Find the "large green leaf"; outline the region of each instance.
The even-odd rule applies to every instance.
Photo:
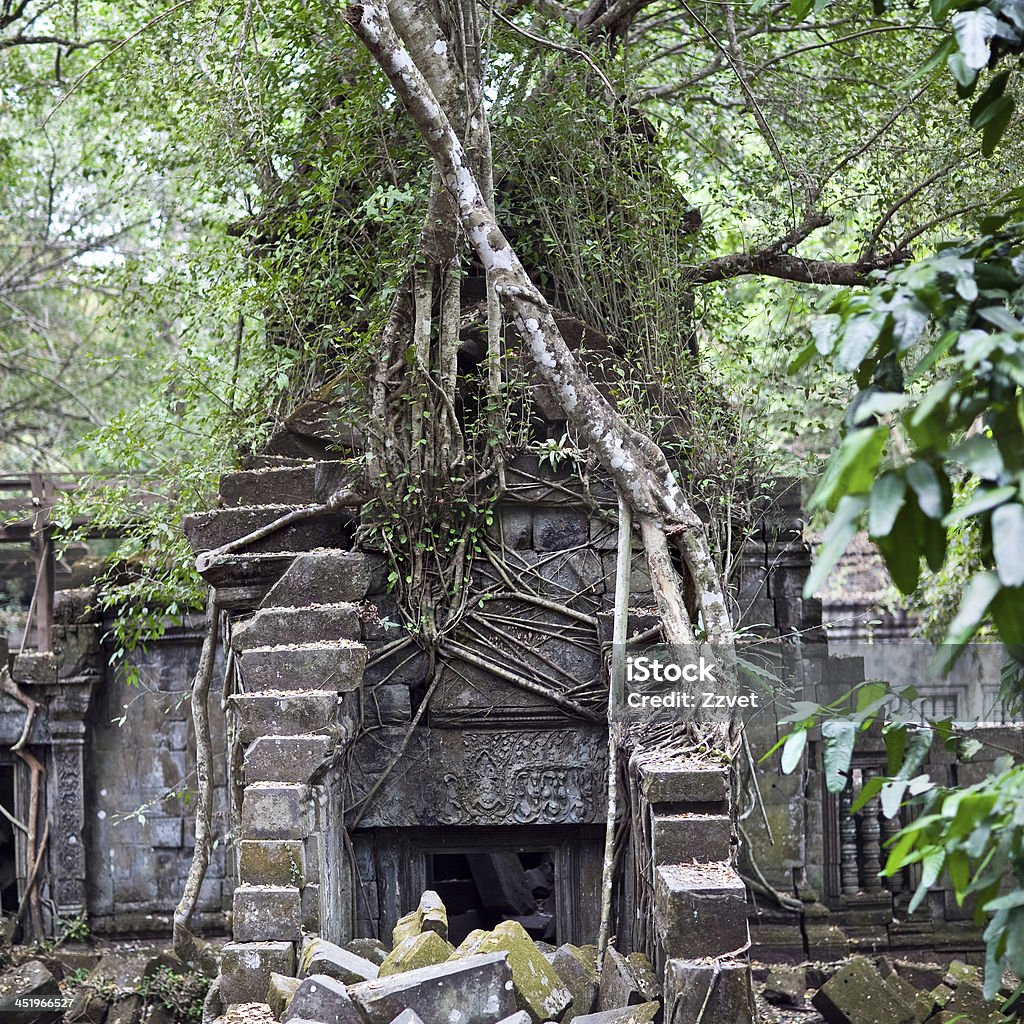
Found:
[[[810,597],[823,586],[830,572],[849,545],[857,531],[860,518],[867,505],[867,499],[862,496],[846,495],[841,499],[834,515],[823,535],[823,542],[818,552],[804,587],[804,597]]]
[[[944,525],[951,526],[975,515],[1001,505],[1017,495],[1018,489],[1013,486],[1003,486],[990,489],[979,489],[965,505],[958,509],[954,509],[944,520]]]
[[[784,774],[790,774],[798,766],[807,742],[809,732],[805,729],[799,729],[788,736],[784,744],[781,759],[781,768]]]
[[[943,490],[938,471],[928,462],[917,460],[906,467],[906,479],[917,495],[919,507],[929,518],[940,519],[945,512],[945,503]]]
[[[846,787],[850,762],[852,757],[857,729],[854,722],[844,719],[826,720],[821,727],[823,742],[823,761],[827,791],[831,793],[839,793]]]
[[[880,477],[871,488],[868,510],[868,532],[874,538],[888,535],[894,526],[897,516],[905,501],[906,485],[904,478],[900,474],[893,472],[887,472]]]
[[[994,510],[991,517],[992,543],[999,578],[1003,585],[1011,588],[1024,586],[1024,506],[1015,502],[1002,505]]]
[[[961,645],[966,643],[981,624],[989,607],[1001,586],[998,576],[992,572],[982,572],[973,577],[966,587],[960,606],[948,629],[946,644]]]

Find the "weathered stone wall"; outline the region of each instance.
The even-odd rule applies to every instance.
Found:
[[[205,623],[196,619],[189,628],[173,629],[132,660],[140,674],[140,686],[127,686],[123,672],[108,671],[97,690],[89,717],[85,767],[87,887],[90,928],[100,934],[167,934],[191,863],[194,838],[195,743],[187,694],[197,668]],[[226,928],[225,909],[230,908],[233,885],[228,859],[230,824],[227,790],[224,721],[216,684],[211,702],[215,788],[213,834],[218,838],[193,920],[197,930],[221,935]],[[219,684],[223,671],[219,658],[215,678]]]

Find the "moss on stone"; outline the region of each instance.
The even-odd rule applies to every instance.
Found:
[[[381,978],[417,969],[441,964],[449,960],[454,951],[452,945],[432,931],[429,931],[410,936],[398,943],[380,966],[377,976]]]
[[[572,995],[522,926],[516,921],[504,921],[489,933],[485,933],[473,953],[507,952],[517,1004],[536,1021],[556,1020],[571,1001]]]

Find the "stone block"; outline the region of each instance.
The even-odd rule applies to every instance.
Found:
[[[600,977],[600,984],[596,1010],[601,1011],[646,1003],[660,996],[660,988],[648,965],[634,964],[613,947],[609,946],[606,950]]]
[[[718,863],[705,865],[664,865],[656,868],[655,893],[655,920],[658,937],[667,957],[690,959],[726,956],[747,945],[748,935],[744,884],[734,870]]]
[[[275,1017],[279,1020],[285,1015],[296,990],[300,984],[300,979],[276,973],[271,973],[266,996],[266,1001]]]
[[[535,510],[533,517],[533,537],[534,549],[542,551],[551,551],[568,549],[586,544],[589,538],[589,522],[583,510],[567,508],[546,508]]]
[[[829,1024],[912,1024],[915,1016],[915,1005],[902,1003],[898,996],[888,987],[875,966],[866,957],[856,956],[851,959],[812,996],[811,1002]]]
[[[247,943],[235,942],[227,943],[222,950],[220,978],[221,996],[225,1005],[237,1003],[260,1002],[265,999],[272,973],[290,975],[294,974],[295,948],[291,942],[274,941]]]
[[[363,1024],[358,1011],[352,1001],[345,985],[325,975],[315,975],[302,980],[296,989],[289,1006],[285,1021],[300,1018],[325,1024]]]
[[[147,818],[146,827],[149,833],[151,843],[154,848],[167,849],[180,849],[183,844],[183,825],[182,818]]]
[[[655,1001],[627,1007],[611,1009],[573,1018],[569,1024],[652,1024],[658,1014],[662,1003]],[[677,1020],[689,1020],[681,1017]],[[734,1023],[741,1024],[741,1020]]]
[[[533,515],[530,506],[515,505],[499,506],[496,528],[497,541],[506,549],[513,550],[526,550],[533,547]]]
[[[681,1022],[700,1020],[733,1024],[752,1024],[756,1019],[749,964],[739,960],[721,960],[711,963],[701,960],[671,959],[666,962],[665,973],[664,998],[666,1007],[673,1007],[673,1020]]]
[[[730,818],[725,815],[706,815],[696,814],[664,815],[654,814],[652,822],[652,854],[655,865],[675,863],[723,861],[730,857],[732,828]]]
[[[498,1024],[533,1024],[533,1020],[528,1012],[524,1010],[520,1010],[496,1023]]]
[[[301,914],[302,928],[305,933],[312,934],[320,933],[322,922],[322,913],[321,886],[317,883],[305,884],[301,891]]]
[[[800,966],[780,965],[770,971],[763,990],[764,998],[769,1002],[780,1006],[803,1007],[807,985],[807,977],[805,969]]]
[[[314,464],[267,468],[227,473],[221,476],[219,483],[219,496],[223,505],[229,507],[264,505],[268,504],[301,506],[314,503]]]
[[[729,791],[729,773],[727,768],[698,766],[685,763],[676,763],[666,760],[653,760],[639,765],[641,788],[644,796],[652,805],[669,804],[696,804],[707,803],[716,804],[727,800]]]
[[[299,840],[256,840],[244,839],[240,842],[239,859],[239,877],[241,882],[256,885],[301,886],[306,880],[304,843]]]
[[[404,1009],[390,1024],[425,1024],[416,1012],[410,1009]]]
[[[233,932],[235,940],[241,942],[254,942],[287,940],[295,941],[301,938],[302,928],[300,891],[296,886],[251,885],[242,883],[235,888],[233,896]]]
[[[298,554],[284,574],[270,590],[263,602],[263,607],[305,607],[311,605],[358,601],[365,597],[370,580],[371,567],[367,558],[360,553],[335,550],[307,551]]]
[[[412,715],[410,692],[408,686],[400,684],[383,684],[364,689],[365,714],[364,718],[370,722],[377,722],[383,725],[400,725],[410,722]]]
[[[299,784],[255,783],[245,787],[243,794],[242,819],[242,837],[252,839],[303,839],[308,833],[309,816],[307,802],[308,787]]]
[[[404,972],[428,967],[446,962],[455,952],[454,947],[434,931],[425,931],[405,938],[396,945],[379,967],[378,977],[383,978]]]
[[[476,953],[485,954],[499,952],[506,953],[511,972],[517,1006],[528,1011],[535,1020],[542,1021],[559,1018],[571,1001],[573,995],[536,946],[522,925],[515,921],[504,921],[482,937],[476,948]]]
[[[336,641],[299,644],[285,643],[269,647],[259,647],[243,650],[239,656],[239,668],[246,690],[251,693],[287,690],[313,690],[348,692],[357,688],[362,681],[367,655],[366,649],[359,641],[337,640]]]
[[[598,983],[598,975],[590,959],[580,948],[570,944],[564,944],[553,952],[550,961],[552,968],[569,991],[571,996],[571,1002],[565,1016],[568,1021],[574,1017],[590,1013],[596,1002],[599,988]]]
[[[238,539],[274,522],[293,509],[288,505],[262,505],[262,506],[225,508],[186,516],[182,522],[182,531],[195,552],[205,552]],[[337,542],[337,537],[345,535],[351,520],[350,513],[322,515],[294,522],[247,546],[247,552],[254,553],[305,552]],[[335,598],[342,601],[350,598]]]
[[[336,692],[314,691],[296,691],[282,694],[236,694],[229,697],[230,705],[238,717],[238,739],[244,744],[250,743],[262,736],[290,736],[320,734],[343,736],[350,733],[351,728],[340,715],[343,705],[342,700]]]
[[[284,643],[300,644],[347,639],[359,640],[361,628],[358,609],[355,604],[349,602],[303,608],[261,608],[248,620],[232,627],[231,646],[238,651]]]
[[[516,1012],[511,973],[505,952],[473,956],[352,986],[349,991],[353,1001],[363,1013],[367,1024],[388,1024],[405,1009],[411,1009],[427,1022],[450,1021],[459,1024],[490,1024]]]
[[[443,939],[448,940],[448,917],[445,905],[437,893],[432,890],[426,890],[421,896],[418,906],[420,917],[420,927],[423,932],[433,932]]]
[[[52,1010],[31,1008],[19,1009],[15,1001],[20,998],[29,998],[43,1000],[60,1000],[61,992],[57,980],[40,960],[29,960],[0,974],[0,1006],[3,1012],[3,1020],[16,1024],[49,1024],[63,1019],[63,1010],[55,1006]]]
[[[335,747],[331,737],[320,735],[298,736],[260,736],[246,748],[244,759],[245,783],[272,782],[299,784],[308,782],[330,756]]]
[[[325,975],[345,984],[357,984],[377,977],[379,965],[348,949],[336,945],[322,938],[311,937],[303,944],[299,965],[299,976]]]
[[[344,944],[344,949],[366,960],[379,967],[386,957],[388,952],[386,947],[380,940],[373,938],[362,937],[355,938]]]

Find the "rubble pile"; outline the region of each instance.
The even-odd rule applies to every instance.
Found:
[[[798,1020],[811,1024],[822,1020],[826,1024],[1005,1024],[1009,1019],[998,1010],[1012,990],[1006,987],[997,1001],[986,1001],[983,995],[983,969],[955,960],[947,967],[879,957],[855,956],[835,964],[810,967],[799,965],[780,965],[770,968],[759,989],[766,1006],[761,1018],[767,1022]]]
[[[475,929],[456,947],[449,941],[447,910],[435,891],[426,891],[415,910],[401,919],[393,930],[391,949],[374,940],[358,939],[342,947],[315,936],[307,936],[301,947],[296,977],[271,972],[265,1003],[276,1020],[297,1024],[479,1024],[651,1024],[659,1012],[661,991],[648,958],[640,954],[624,955],[610,946],[599,969],[596,946],[552,945],[534,941],[519,921],[506,920],[491,930]]]

